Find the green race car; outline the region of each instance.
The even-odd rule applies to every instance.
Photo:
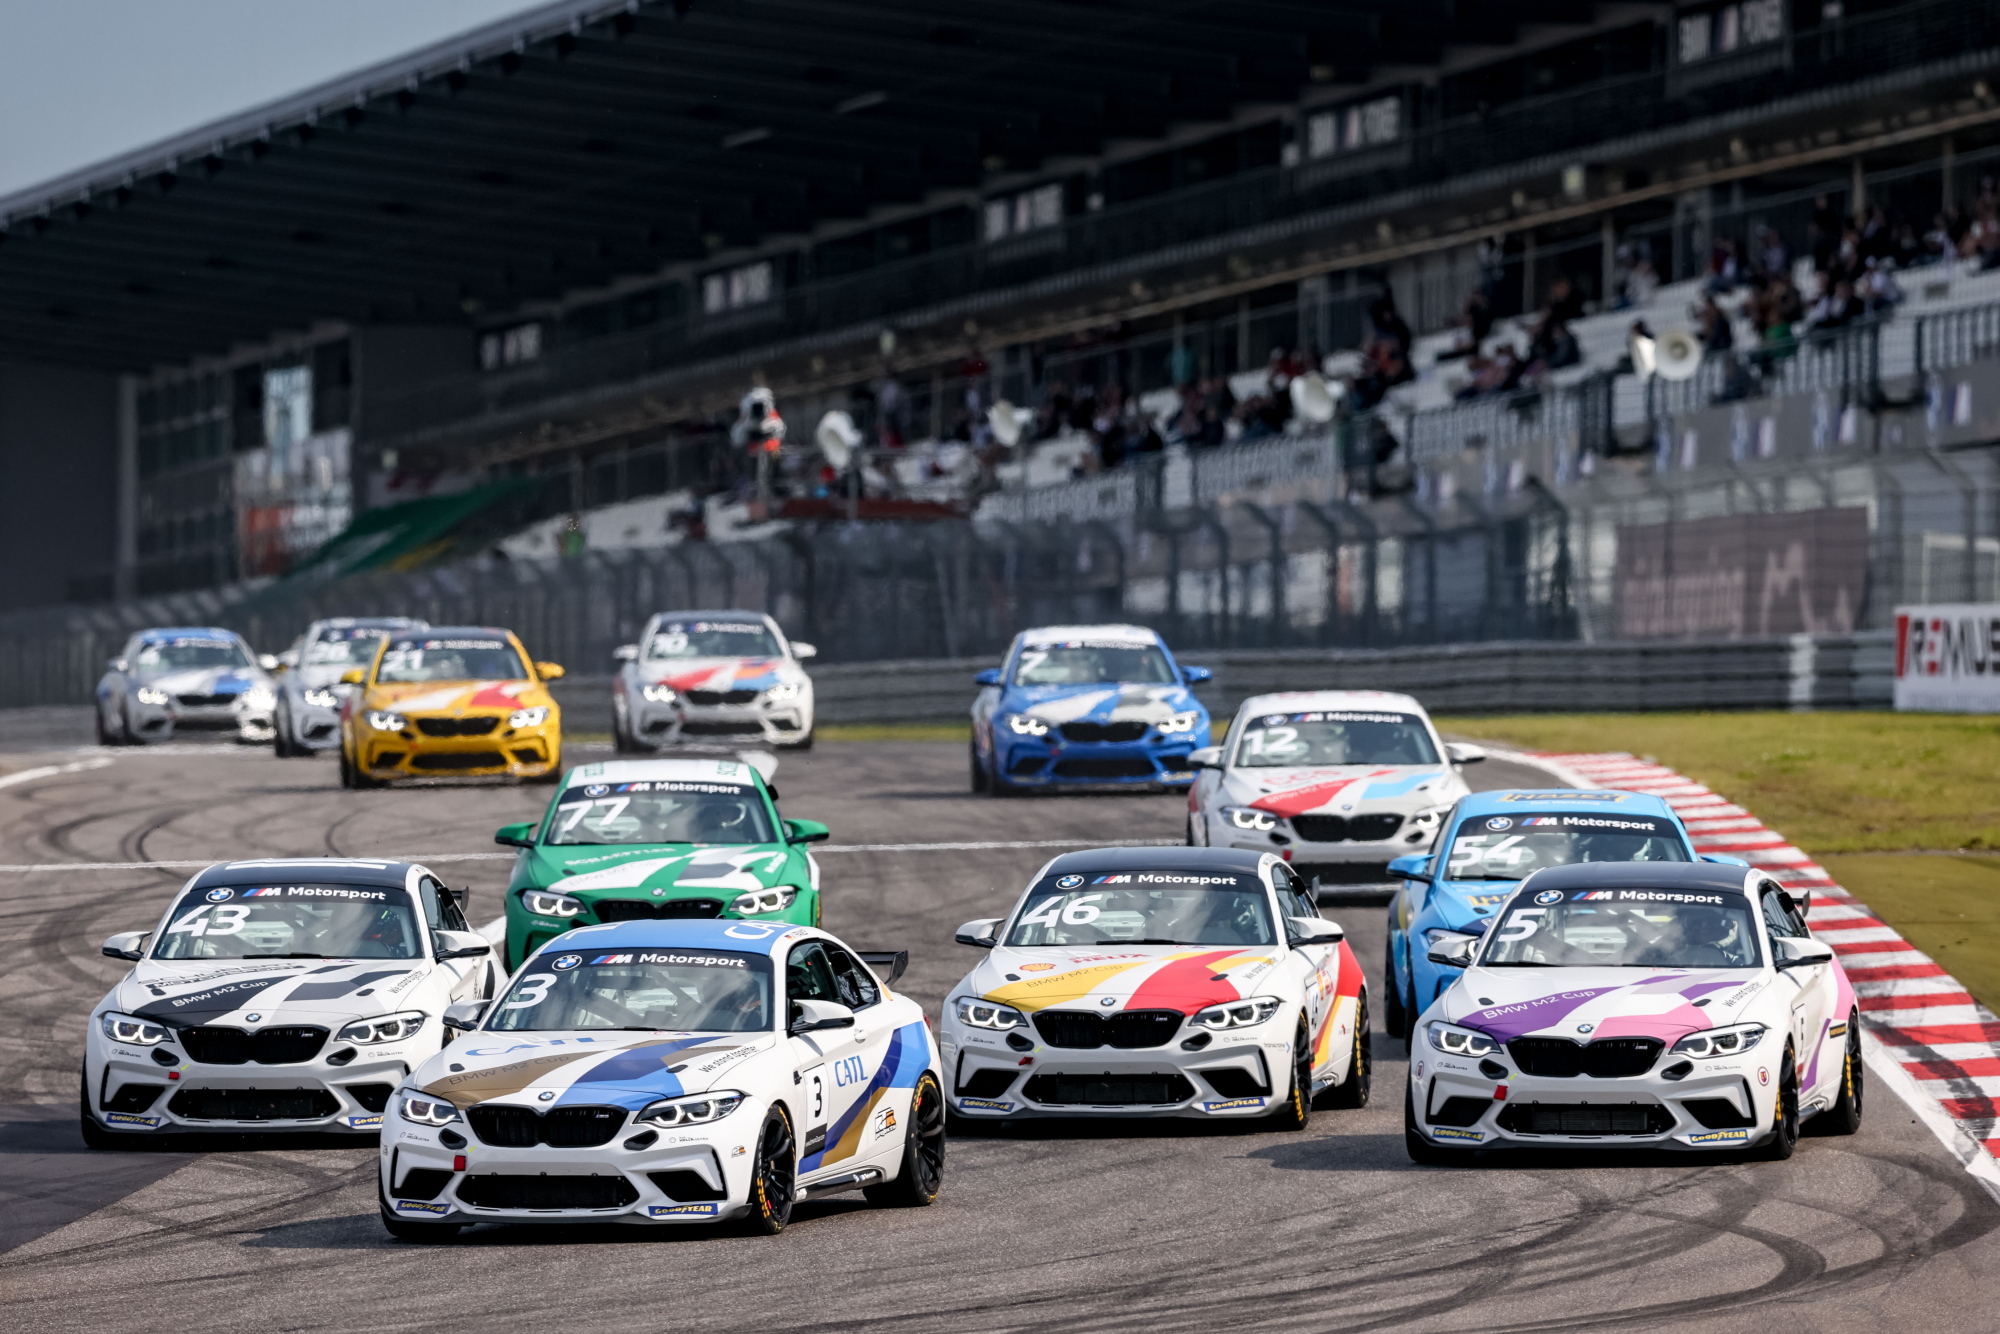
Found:
[[[511,971],[553,937],[579,926],[655,918],[731,918],[816,926],[820,920],[819,867],[803,846],[829,837],[825,824],[779,816],[774,793],[754,766],[741,758],[626,760],[571,769],[541,822],[510,825],[495,832],[496,843],[521,848],[505,898],[506,966]]]

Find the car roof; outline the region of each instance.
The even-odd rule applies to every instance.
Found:
[[[1287,691],[1251,696],[1238,709],[1240,715],[1270,712],[1293,712],[1323,710],[1369,710],[1413,713],[1428,718],[1427,712],[1419,702],[1409,695],[1373,690],[1317,690],[1313,691]]]
[[[1461,818],[1531,812],[1597,810],[1678,819],[1672,805],[1656,795],[1610,789],[1552,789],[1496,789],[1472,793],[1461,800],[1458,811]]]
[[[721,919],[667,919],[631,921],[579,928],[556,938],[538,950],[539,955],[573,951],[581,953],[604,949],[641,948],[705,948],[771,955],[802,939],[826,937],[812,928]]]
[[[769,619],[764,612],[741,609],[695,609],[659,612],[655,619],[661,621],[699,617],[704,618],[727,618],[756,621],[762,623]]]
[[[402,887],[415,863],[374,859],[325,857],[249,859],[215,864],[198,873],[189,884],[191,888],[219,885],[236,885],[248,880],[268,880],[280,877],[292,877],[346,884],[360,884]]]
[[[185,636],[199,636],[234,640],[239,637],[234,631],[214,626],[174,626],[149,628],[138,632],[139,638],[146,639]]]
[[[419,629],[429,628],[427,622],[417,618],[395,617],[330,617],[313,622],[314,627],[343,629],[352,628]]]
[[[577,781],[610,784],[646,781],[724,781],[742,784],[746,774],[756,774],[754,766],[738,756],[619,760],[579,766],[569,771],[565,778],[565,786]]]
[[[1682,863],[1654,862],[1610,862],[1573,864],[1536,871],[1522,883],[1531,890],[1586,888],[1692,890],[1743,892],[1751,876],[1761,874],[1743,867],[1697,861]]]
[[[503,638],[513,638],[511,631],[503,627],[463,625],[431,625],[419,624],[404,628],[414,631],[419,631],[428,636],[443,637],[460,637],[477,636]]]
[[[1057,873],[1129,870],[1229,870],[1256,872],[1267,853],[1229,848],[1194,848],[1182,846],[1108,847],[1082,850],[1059,855],[1048,864],[1047,874]]]
[[[1031,628],[1021,631],[1018,638],[1021,643],[1036,644],[1055,643],[1078,639],[1121,641],[1147,645],[1164,644],[1158,634],[1148,627],[1126,624],[1100,624],[1096,625],[1057,625]]]

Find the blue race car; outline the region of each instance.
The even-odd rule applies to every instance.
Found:
[[[1156,786],[1182,791],[1194,781],[1188,753],[1209,744],[1211,718],[1190,687],[1211,677],[1206,668],[1178,665],[1154,631],[1131,625],[1049,626],[1017,634],[1001,668],[978,672],[979,693],[972,706],[971,789],[1001,795],[1028,788]]]
[[[1433,961],[1429,953],[1453,941],[1483,934],[1493,912],[1531,872],[1545,867],[1590,862],[1742,862],[1735,857],[1699,856],[1673,807],[1657,796],[1613,790],[1550,790],[1546,791],[1482,791],[1463,797],[1444,821],[1431,851],[1390,861],[1389,872],[1405,879],[1389,906],[1385,1022],[1390,1032],[1407,1037],[1416,1017],[1458,977],[1463,969]]]

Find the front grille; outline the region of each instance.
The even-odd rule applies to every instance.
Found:
[[[401,1185],[397,1186],[393,1193],[396,1198],[414,1200],[427,1201],[435,1199],[449,1183],[453,1174],[449,1170],[434,1168],[413,1168],[406,1174]]]
[[[1061,725],[1059,730],[1066,741],[1082,743],[1131,743],[1141,740],[1148,730],[1148,724],[1136,721],[1120,721],[1105,723],[1078,721]]]
[[[203,693],[185,693],[176,695],[176,700],[180,705],[188,707],[211,707],[232,705],[238,698],[237,694]]]
[[[486,1173],[464,1177],[457,1190],[459,1200],[474,1207],[517,1210],[585,1210],[625,1208],[638,1200],[638,1190],[625,1176],[560,1176]]]
[[[1755,1116],[1741,1113],[1727,1100],[1718,1098],[1689,1099],[1681,1105],[1706,1129],[1748,1128],[1757,1124]]]
[[[496,716],[475,716],[462,718],[420,717],[415,720],[416,728],[426,736],[438,737],[483,736],[489,734],[498,726],[500,719]]]
[[[1380,813],[1346,817],[1335,815],[1298,815],[1291,817],[1292,826],[1301,839],[1312,842],[1379,841],[1392,837],[1402,826],[1402,817],[1393,813]]]
[[[685,697],[690,703],[700,706],[735,705],[745,705],[755,702],[761,692],[754,689],[735,689],[730,691],[696,690],[685,692]]]
[[[1651,1069],[1664,1045],[1660,1040],[1648,1038],[1609,1038],[1582,1044],[1559,1038],[1535,1037],[1517,1039],[1506,1045],[1510,1055],[1525,1073],[1541,1077],[1564,1078],[1580,1076],[1599,1078],[1630,1078],[1642,1075]]]
[[[710,919],[722,916],[723,905],[720,900],[704,898],[653,901],[613,899],[597,901],[590,906],[600,923],[640,920],[679,919]]]
[[[1468,1127],[1475,1124],[1492,1104],[1491,1099],[1465,1096],[1448,1097],[1441,1107],[1431,1113],[1429,1118],[1432,1124],[1455,1127]]]
[[[1157,776],[1152,761],[1142,757],[1124,758],[1061,758],[1053,767],[1057,777],[1088,779],[1149,778]]]
[[[325,1044],[329,1030],[315,1026],[285,1026],[262,1029],[252,1033],[233,1027],[201,1026],[183,1030],[180,1035],[181,1043],[193,1060],[200,1064],[233,1065],[252,1063],[271,1065],[302,1063],[313,1059]]]
[[[383,1083],[344,1086],[348,1095],[368,1112],[379,1113],[383,1111],[393,1090],[391,1085]]]
[[[412,759],[412,767],[421,770],[462,770],[504,767],[507,763],[506,757],[498,751],[487,750],[462,752],[420,753]]]
[[[754,720],[714,721],[689,720],[683,723],[681,731],[683,736],[704,735],[763,735],[762,725]]]
[[[1269,1095],[1271,1091],[1269,1086],[1255,1074],[1242,1068],[1223,1068],[1200,1071],[1202,1076],[1221,1098],[1236,1099]]]
[[[1316,882],[1323,886],[1360,885],[1376,885],[1392,882],[1395,878],[1390,875],[1386,862],[1352,862],[1318,863],[1294,862],[1294,869],[1309,882]]]
[[[153,1105],[164,1086],[141,1083],[127,1083],[119,1088],[103,1105],[103,1110],[128,1113],[143,1112]]]
[[[727,1191],[710,1185],[697,1173],[686,1168],[648,1173],[649,1179],[668,1198],[679,1203],[688,1203],[724,1200]]]
[[[465,1114],[470,1125],[481,1142],[498,1147],[530,1147],[541,1142],[552,1147],[593,1147],[610,1141],[624,1124],[626,1114],[623,1108],[603,1106],[581,1106],[554,1108],[544,1116],[527,1107],[502,1104],[479,1104]]]
[[[1023,1092],[1031,1101],[1046,1105],[1067,1105],[1126,1106],[1179,1104],[1193,1097],[1196,1089],[1179,1073],[1125,1075],[1108,1073],[1098,1074],[1045,1073],[1035,1075],[1026,1082]]]
[[[279,1120],[313,1120],[331,1116],[339,1110],[339,1102],[325,1089],[237,1089],[184,1087],[175,1093],[168,1106],[175,1115],[190,1120],[266,1121]]]
[[[986,1099],[995,1099],[1003,1095],[1013,1086],[1019,1071],[989,1068],[975,1072],[971,1077],[959,1085],[958,1094],[963,1096]]]
[[[1162,1010],[1130,1011],[1108,1016],[1076,1011],[1046,1010],[1035,1015],[1036,1029],[1050,1046],[1088,1049],[1108,1046],[1129,1049],[1158,1047],[1169,1041],[1180,1028],[1183,1016],[1179,1012]]]
[[[1673,1117],[1659,1104],[1579,1104],[1511,1103],[1499,1114],[1498,1125],[1513,1133],[1563,1135],[1663,1135],[1673,1127]]]

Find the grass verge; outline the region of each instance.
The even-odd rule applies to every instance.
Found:
[[[2000,857],[1962,855],[1847,854],[1820,858],[1831,876],[1948,971],[1975,996],[1991,1008],[2000,1008]]]

